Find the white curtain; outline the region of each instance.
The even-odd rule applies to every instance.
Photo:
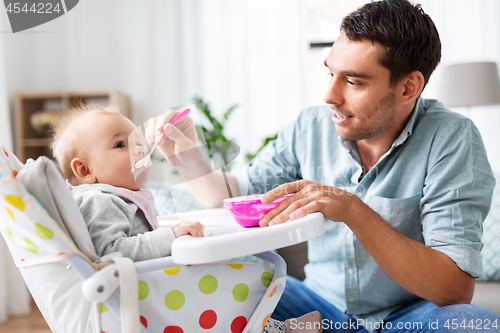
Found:
[[[3,46],[4,34],[0,33],[0,146],[4,146],[12,150],[13,146],[13,143],[11,127],[11,120],[9,108],[7,91],[6,82],[6,77],[4,59],[4,50]],[[3,21],[5,17],[4,15],[0,15],[0,30],[6,26]]]
[[[147,0],[143,1],[129,0],[83,0],[69,13],[36,29],[41,32],[7,37],[5,41],[10,95],[20,90],[61,89],[96,89],[114,87],[118,88],[131,96],[133,105],[133,120],[138,124],[171,108],[190,104],[192,96],[199,95],[210,103],[216,115],[221,116],[225,109],[233,104],[240,105],[228,122],[228,135],[235,138],[244,149],[251,151],[257,148],[264,137],[274,134],[292,120],[306,104],[305,66],[307,47],[305,28],[306,14],[304,0]]]
[[[442,44],[442,60],[423,94],[427,98],[437,98],[437,87],[440,82],[440,69],[445,65],[466,62],[493,61],[500,67],[500,0],[483,0],[479,1],[465,0],[416,0],[415,2],[421,3],[425,12],[431,16],[439,32]],[[487,150],[489,160],[494,170],[500,171],[500,152],[498,145],[500,141],[500,132],[498,128],[500,121],[500,105],[472,107],[470,116],[477,126],[481,133]],[[455,112],[466,113],[463,108],[453,108]]]
[[[15,265],[3,238],[0,239],[0,323],[6,321],[10,315],[27,315],[30,311],[31,301],[31,297],[28,290],[18,269]]]
[[[232,103],[237,103],[241,106],[234,112],[234,118],[229,124],[230,135],[237,138],[244,151],[256,148],[264,137],[273,135],[280,129],[296,118],[300,110],[306,106],[306,58],[308,45],[306,38],[306,13],[304,1],[298,0],[255,0],[235,1],[202,1],[201,42],[201,50],[204,62],[197,63],[202,82],[202,92],[209,100],[213,100],[215,109],[220,110]]]
[[[19,271],[13,261],[6,244],[2,236],[0,236],[0,323],[6,321],[9,315],[22,315],[30,312],[31,297]],[[6,84],[3,42],[5,35],[0,33],[0,146],[4,146],[11,150],[13,149],[13,145],[9,107],[7,93]],[[0,27],[5,27],[3,20],[6,16],[0,15]]]

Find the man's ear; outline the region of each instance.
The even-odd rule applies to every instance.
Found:
[[[424,87],[425,81],[423,76],[420,71],[412,71],[407,77],[402,80],[401,94],[399,96],[399,105],[406,105],[416,100],[420,95]]]
[[[85,161],[79,158],[74,158],[71,162],[71,168],[75,176],[78,180],[81,183],[85,183],[89,184],[91,183],[95,183],[96,181],[95,177],[88,166],[87,165]]]

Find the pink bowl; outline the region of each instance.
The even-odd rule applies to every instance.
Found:
[[[289,195],[284,196],[268,204],[263,204],[260,199],[263,195],[251,195],[247,196],[237,197],[224,200],[223,208],[228,209],[238,224],[244,227],[254,227],[259,226],[258,222],[267,212],[274,208]]]

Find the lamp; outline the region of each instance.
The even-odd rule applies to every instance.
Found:
[[[470,113],[470,106],[480,106],[500,104],[500,84],[496,62],[474,62],[472,63],[464,63],[445,66],[442,71],[441,81],[438,92],[439,100],[447,107],[467,107],[467,112]]]

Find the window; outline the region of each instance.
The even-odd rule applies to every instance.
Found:
[[[331,46],[340,32],[340,26],[343,18],[348,14],[370,1],[362,0],[306,0],[307,16],[307,34],[310,45],[307,62],[307,105],[312,106],[324,104],[323,97],[329,80],[326,69],[323,63],[330,51]]]

